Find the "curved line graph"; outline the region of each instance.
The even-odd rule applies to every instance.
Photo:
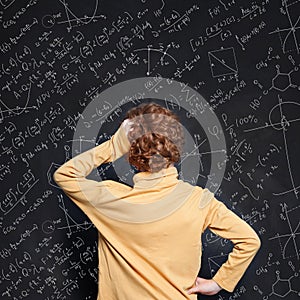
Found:
[[[79,223],[69,214],[68,210],[65,205],[64,200],[62,195],[59,195],[58,197],[61,204],[59,207],[63,212],[65,217],[66,225],[67,226],[62,226],[57,228],[58,230],[67,229],[67,236],[69,237],[74,233],[80,231],[85,231],[93,227],[94,226],[93,223],[85,221],[83,223]],[[76,228],[76,232],[75,230]]]
[[[269,240],[271,240],[278,239],[280,244],[282,255],[284,260],[285,259],[290,257],[292,257],[287,255],[287,251],[288,251],[290,246],[292,246],[294,251],[295,251],[295,255],[299,261],[300,255],[300,251],[297,244],[297,240],[296,240],[300,235],[300,229],[299,231],[300,225],[300,220],[298,223],[295,227],[293,230],[293,228],[290,219],[289,214],[291,211],[296,209],[300,207],[300,206],[297,207],[291,210],[287,210],[287,206],[285,203],[284,208],[284,218],[287,222],[290,233],[285,234],[281,234],[277,233],[278,234],[273,237],[269,238]],[[287,240],[282,245],[282,240],[287,238]]]
[[[160,63],[162,64],[165,59],[165,56],[169,58],[176,64],[177,64],[177,62],[175,58],[167,52],[171,45],[167,45],[167,46],[165,50],[158,49],[156,48],[152,48],[151,46],[147,46],[147,48],[143,48],[135,49],[134,52],[140,52],[147,51],[147,60],[146,58],[147,64],[147,70],[146,74],[149,76],[151,72],[155,71],[154,70],[158,65]],[[151,53],[153,52],[157,52],[162,54],[162,55],[154,66],[151,67]]]
[[[298,199],[298,195],[300,186],[295,186],[294,178],[290,161],[289,150],[286,133],[291,125],[291,123],[295,123],[300,121],[300,118],[293,119],[289,120],[283,112],[283,106],[291,105],[297,107],[295,108],[300,109],[300,104],[293,101],[289,101],[283,102],[279,95],[278,96],[279,103],[277,104],[270,110],[268,118],[270,123],[266,123],[266,125],[254,128],[244,130],[244,132],[248,132],[266,128],[271,126],[273,129],[281,131],[282,133],[284,144],[285,153],[287,164],[289,176],[292,188],[282,192],[277,193],[273,193],[273,195],[277,196],[293,192],[296,198]],[[276,111],[278,108],[280,115],[280,122],[274,122],[272,114],[274,113],[276,116]]]
[[[177,64],[177,62],[175,58],[166,52],[163,52],[162,50],[154,48],[141,48],[134,50],[134,52],[143,51],[156,51],[160,53],[164,53],[164,55],[163,56],[167,55],[169,57]]]
[[[290,14],[289,7],[294,5],[298,2],[295,2],[288,4],[288,1],[283,1],[286,14],[290,27],[282,29],[278,28],[275,30],[269,33],[270,34],[276,33],[279,34],[279,38],[281,43],[283,53],[288,53],[286,52],[292,51],[292,49],[288,50],[286,45],[290,38],[294,39],[293,40],[293,44],[294,44],[298,54],[300,53],[298,40],[296,35],[296,31],[300,29],[300,25],[299,27],[298,24],[300,20],[300,16],[299,15],[295,23],[293,23],[292,19]],[[284,38],[282,37],[283,33],[285,33],[287,32],[286,36]],[[297,11],[297,9],[294,10]]]
[[[30,82],[28,91],[25,105],[23,107],[17,106],[13,108],[12,108],[8,106],[0,99],[0,103],[4,106],[6,110],[2,110],[0,106],[0,123],[2,122],[4,118],[5,118],[4,113],[8,113],[10,115],[16,116],[20,115],[25,111],[29,109],[36,109],[36,107],[34,106],[30,107],[28,106],[30,99],[32,85]]]
[[[99,4],[99,0],[95,0],[95,6],[93,13],[92,11],[92,16],[89,16],[79,17],[69,8],[69,4],[65,2],[67,1],[65,0],[58,0],[64,7],[67,18],[67,20],[62,22],[58,22],[58,24],[63,23],[69,23],[68,29],[69,31],[72,27],[72,22],[80,23],[86,25],[93,21],[93,19],[97,18],[96,13]],[[72,19],[71,17],[70,19],[70,15],[74,18]]]

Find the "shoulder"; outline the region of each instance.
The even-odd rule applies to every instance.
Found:
[[[198,194],[199,200],[199,208],[204,208],[208,206],[212,201],[213,200],[215,200],[215,196],[213,192],[207,188],[206,187],[204,188],[200,186],[196,186],[196,190]]]
[[[133,189],[132,188],[130,185],[128,185],[114,180],[108,179],[106,179],[99,182],[100,184],[106,186],[107,188],[113,190],[111,191],[127,192]]]
[[[201,208],[205,208],[215,197],[214,193],[212,192],[207,188],[206,187],[204,188],[200,186],[196,185],[195,186],[186,181],[182,181],[182,185],[185,185],[191,187],[193,190],[193,202],[195,199],[198,203],[198,207]]]

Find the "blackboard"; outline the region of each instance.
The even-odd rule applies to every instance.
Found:
[[[181,178],[195,185],[207,186],[232,210],[252,226],[261,238],[261,249],[233,293],[222,291],[213,297],[199,296],[199,299],[231,300],[236,299],[300,299],[299,261],[300,255],[300,199],[299,150],[300,91],[299,22],[300,1],[294,0],[273,0],[151,1],[147,0],[125,1],[88,0],[84,1],[0,0],[0,7],[0,79],[1,83],[0,98],[0,179],[1,189],[0,212],[0,299],[52,300],[57,299],[87,300],[96,299],[98,275],[97,232],[85,215],[69,200],[53,181],[53,173],[62,164],[73,156],[110,138],[120,124],[128,108],[149,101],[155,101],[169,108],[179,115],[189,138],[182,160],[194,167],[192,172],[184,172],[183,164],[177,165]],[[210,279],[225,260],[232,247],[229,241],[220,238],[207,231],[203,236],[202,276]],[[97,170],[102,179],[110,178],[131,185],[133,173],[122,161],[101,166]]]

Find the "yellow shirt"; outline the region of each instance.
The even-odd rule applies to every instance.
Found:
[[[213,278],[221,287],[228,291],[233,291],[236,285],[244,273],[260,246],[260,241],[254,230],[244,221],[232,212],[221,202],[217,200],[211,192],[178,179],[178,173],[176,167],[170,167],[154,173],[148,172],[140,172],[133,176],[133,187],[110,180],[97,181],[85,178],[94,169],[103,163],[112,162],[128,152],[130,145],[123,127],[120,127],[109,140],[73,158],[60,167],[54,174],[54,179],[68,196],[75,202],[90,219],[98,230],[99,234],[98,246],[99,250],[99,281],[98,300],[147,300],[151,299],[164,300],[197,299],[197,295],[188,295],[185,290],[192,287],[200,269],[202,247],[201,242],[201,235],[206,228],[210,228],[213,232],[233,242],[234,247],[227,260],[221,267]]]

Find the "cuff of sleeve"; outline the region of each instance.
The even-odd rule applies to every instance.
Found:
[[[130,143],[127,137],[124,127],[121,125],[112,137],[111,140],[113,145],[114,151],[114,160],[118,159],[120,157],[129,151],[130,147]]]
[[[236,284],[236,283],[232,281],[231,283],[227,282],[220,277],[222,276],[219,276],[218,271],[216,275],[215,273],[215,276],[211,279],[213,280],[223,289],[229,292],[233,292],[235,288]]]

